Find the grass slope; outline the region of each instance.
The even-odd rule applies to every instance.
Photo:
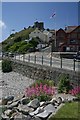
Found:
[[[19,31],[21,32],[16,32],[15,34],[11,34],[7,39],[2,42],[2,50],[4,51],[8,51],[10,47],[14,45],[15,43],[18,44],[20,44],[18,43],[24,40],[29,38],[29,34],[33,31],[34,31],[34,28],[28,28],[24,30]]]
[[[60,109],[59,110],[56,114],[56,115],[50,118],[49,120],[59,120],[57,119],[62,120],[80,120],[80,108],[79,107],[80,103],[76,102],[70,102],[72,103],[67,103]]]

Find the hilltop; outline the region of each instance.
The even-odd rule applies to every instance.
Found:
[[[36,29],[32,27],[27,27],[29,28],[26,28],[18,32],[11,34],[7,39],[2,42],[2,51],[5,52],[17,52],[24,53],[31,49],[35,49],[36,45],[37,46],[39,39],[40,38],[31,38],[33,39],[29,42],[26,42],[27,39],[29,39],[29,34]]]

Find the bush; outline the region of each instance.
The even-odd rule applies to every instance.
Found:
[[[55,93],[54,82],[51,80],[36,80],[35,83],[33,83],[30,87],[26,88],[25,92],[25,96],[27,96],[30,100],[36,98],[38,98],[40,102],[41,101],[46,101],[51,100],[52,97]]]
[[[5,72],[3,73],[7,72],[11,72],[12,70],[12,66],[11,61],[6,59],[7,60],[2,60],[2,72]]]
[[[62,74],[59,79],[58,90],[59,93],[65,93],[63,92],[68,93],[69,91],[72,87],[70,84],[70,82],[69,78],[66,74]]]

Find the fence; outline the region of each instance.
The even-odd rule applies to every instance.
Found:
[[[44,55],[40,55],[36,56],[38,55],[23,54],[16,54],[16,53],[13,55],[9,55],[8,53],[7,57],[9,57],[15,60],[19,60],[25,62],[31,62],[35,64],[48,65],[48,66],[62,68],[74,70],[74,71],[78,70],[78,62],[74,59],[65,59],[61,57],[62,58],[53,58],[52,56],[48,57]],[[5,56],[4,54],[3,58]]]

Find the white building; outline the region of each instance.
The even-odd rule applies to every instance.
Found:
[[[49,42],[49,41],[52,36],[52,34],[46,30],[42,31],[40,31],[37,27],[34,31],[29,34],[30,39],[31,38],[35,37],[39,37],[43,42]]]

